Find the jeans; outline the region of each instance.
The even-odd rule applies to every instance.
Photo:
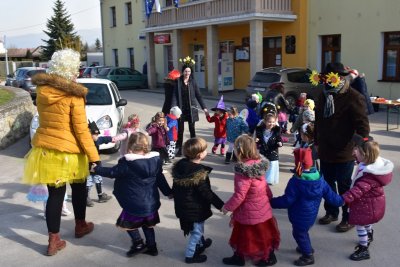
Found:
[[[190,232],[189,234],[189,238],[186,249],[185,253],[185,257],[192,258],[194,255],[196,249],[196,245],[202,246],[201,245],[203,244],[201,242],[203,234],[204,234],[204,222],[201,222],[197,223],[193,223],[193,228]]]
[[[354,167],[354,161],[352,161],[341,163],[333,163],[322,161],[320,163],[321,172],[325,180],[329,185],[333,191],[341,195],[350,189],[351,183],[351,178]],[[339,212],[339,208],[329,205],[325,200],[324,206],[326,213],[334,217],[338,217]],[[348,223],[348,217],[349,215],[348,210],[348,206],[344,205],[342,208],[342,220]]]

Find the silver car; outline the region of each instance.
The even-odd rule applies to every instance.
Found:
[[[318,96],[322,91],[321,85],[316,87],[310,84],[309,77],[312,70],[301,68],[292,68],[274,67],[270,67],[257,72],[254,76],[250,81],[246,89],[248,95],[250,95],[259,92],[264,98],[270,88],[272,84],[279,83],[283,83],[285,90],[285,99],[289,102],[290,106],[294,106],[301,93],[303,92],[307,93],[307,98],[310,98],[316,100]]]
[[[31,94],[32,98],[36,98],[36,85],[33,85],[31,80],[33,76],[39,73],[46,73],[46,69],[38,67],[21,67],[16,70],[14,77],[11,78],[11,86],[19,88],[21,88],[27,91]]]

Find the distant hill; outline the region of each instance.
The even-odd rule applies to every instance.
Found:
[[[7,36],[7,47],[18,48],[30,48],[39,46],[45,43],[41,40],[49,37],[44,33],[37,33],[35,34],[29,34],[17,36]],[[77,30],[77,34],[81,37],[83,43],[87,42],[89,46],[94,45],[96,39],[99,38],[102,43],[101,28],[95,29],[89,29]]]

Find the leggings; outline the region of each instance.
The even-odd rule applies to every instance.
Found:
[[[58,233],[60,229],[62,207],[66,190],[66,185],[59,187],[47,186],[49,194],[46,207],[46,220],[48,232],[54,233]],[[86,185],[86,181],[82,183],[75,183],[71,184],[72,194],[72,202],[75,218],[76,219],[84,220],[86,213],[86,200],[87,196]]]
[[[182,148],[183,141],[184,125],[184,121],[181,117],[178,121],[178,138],[176,146],[178,148]],[[190,122],[188,121],[189,130],[190,134],[190,138],[196,137],[195,128],[195,122]]]

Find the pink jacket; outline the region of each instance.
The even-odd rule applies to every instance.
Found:
[[[268,162],[265,158],[261,160],[250,160],[244,163],[240,162],[235,165],[234,186],[234,192],[231,198],[224,205],[225,209],[233,212],[233,219],[242,224],[253,225],[261,223],[266,221],[272,217],[272,209],[269,200],[272,196],[270,189],[267,184],[265,178],[265,173],[268,168]]]
[[[342,195],[345,201],[349,206],[349,223],[356,225],[364,225],[376,223],[383,218],[385,211],[385,195],[383,187],[390,183],[392,179],[393,165],[391,161],[379,157],[373,164],[367,165],[361,170],[360,167],[353,178],[353,184],[352,188]]]

